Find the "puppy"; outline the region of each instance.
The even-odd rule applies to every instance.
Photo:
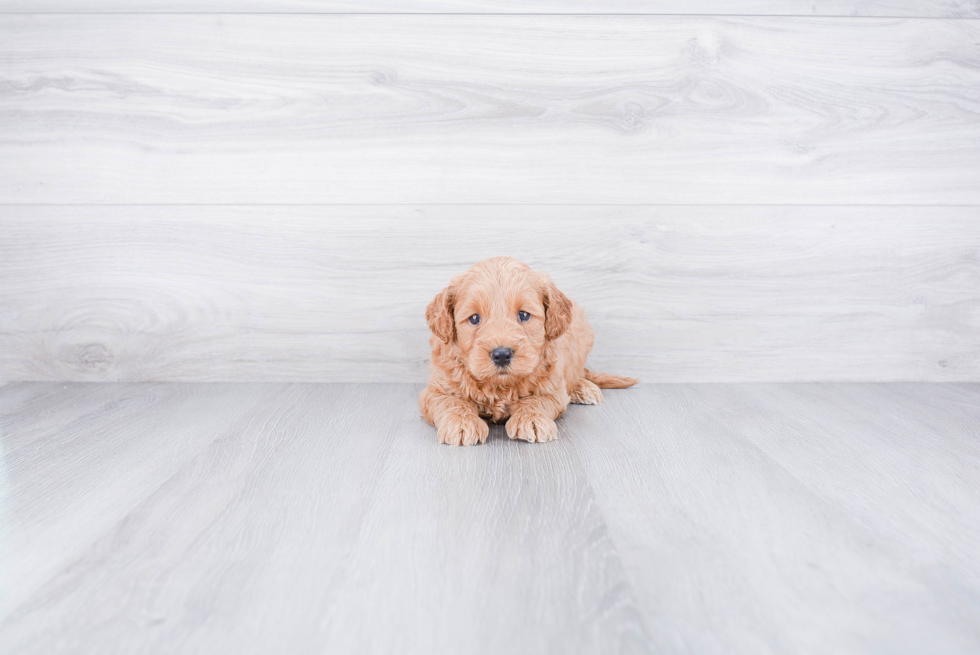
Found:
[[[506,433],[511,438],[540,443],[558,438],[556,420],[570,404],[599,404],[602,399],[600,388],[626,388],[638,383],[636,379],[592,372],[584,368],[594,335],[581,308],[559,291],[547,276],[514,259],[500,256],[482,261],[457,277],[429,303],[425,317],[432,332],[431,379],[418,400],[423,417],[437,428],[439,442],[452,445],[473,445],[485,442],[490,431],[485,418],[498,422],[506,420]]]

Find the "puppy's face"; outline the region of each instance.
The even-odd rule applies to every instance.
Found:
[[[545,343],[561,336],[571,319],[571,303],[545,276],[512,259],[496,258],[478,264],[456,279],[434,299],[427,312],[430,327],[446,344],[455,341],[469,374],[480,380],[505,383],[509,380],[529,376],[539,367]]]

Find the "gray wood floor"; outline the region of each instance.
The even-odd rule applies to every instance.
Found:
[[[0,652],[187,652],[568,653],[653,652],[976,653],[980,642],[980,384],[649,385],[608,394],[602,407],[573,407],[561,421],[561,439],[548,445],[512,443],[495,427],[488,445],[464,450],[440,446],[416,412],[416,385],[190,384],[85,384],[23,383],[0,387]]]

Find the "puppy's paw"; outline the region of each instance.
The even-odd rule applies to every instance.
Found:
[[[486,421],[474,414],[462,414],[448,417],[441,421],[437,431],[439,443],[456,446],[470,446],[485,443],[489,434],[489,427]]]
[[[602,393],[599,387],[592,382],[583,378],[579,380],[577,385],[570,397],[572,403],[586,405],[597,405],[601,403],[603,399]]]
[[[508,420],[505,427],[508,437],[532,442],[543,442],[555,440],[558,436],[557,425],[553,419],[539,413],[517,409]]]

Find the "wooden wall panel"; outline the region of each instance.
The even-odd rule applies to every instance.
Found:
[[[980,18],[980,5],[970,0],[647,0],[501,0],[185,0],[0,0],[0,12],[74,12],[91,13],[114,12],[199,13],[217,12],[240,13],[380,13],[577,14],[705,15],[869,16],[874,17],[902,16],[913,17]]]
[[[0,168],[0,380],[283,380],[384,381],[424,379],[427,354],[423,307],[449,276],[482,257],[508,252],[547,269],[591,312],[598,335],[594,366],[658,381],[980,379],[977,254],[980,249],[980,24],[976,2],[826,2],[556,4],[543,0],[516,8],[493,2],[367,2],[357,13],[398,11],[401,15],[246,15],[266,11],[320,13],[354,10],[350,3],[259,0],[187,4],[38,1],[35,11],[138,12],[100,15],[20,15],[16,0],[0,2]],[[446,13],[676,13],[684,16],[434,15]],[[694,16],[712,12],[755,16]]]
[[[1,15],[0,203],[296,204],[300,203],[745,204],[980,204],[980,20],[546,16]]]
[[[451,206],[133,207],[40,206],[3,208],[0,261],[0,372],[4,380],[192,380],[423,381],[427,375],[428,333],[423,316],[425,306],[454,273],[485,257],[509,253],[551,273],[561,288],[585,307],[598,335],[591,363],[598,369],[639,376],[647,382],[797,380],[980,380],[980,209],[973,207],[609,206]]]

